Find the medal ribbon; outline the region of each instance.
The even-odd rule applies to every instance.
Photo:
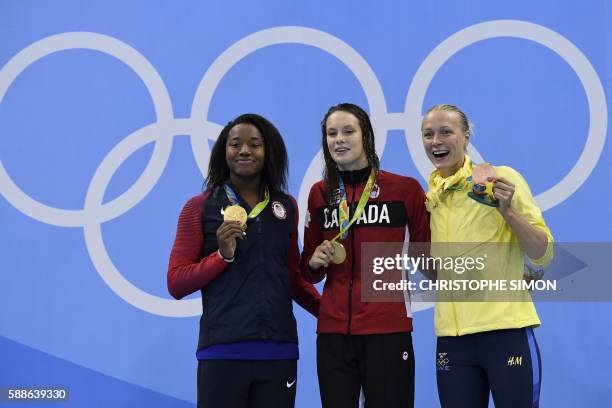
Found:
[[[335,242],[338,238],[345,239],[348,235],[348,231],[354,222],[359,218],[363,211],[371,193],[375,183],[375,171],[372,169],[366,184],[360,198],[354,214],[349,222],[349,213],[346,192],[345,186],[340,176],[339,181],[339,189],[341,193],[341,200],[339,206],[339,212],[340,232],[331,240]]]
[[[251,219],[256,218],[264,209],[268,205],[269,201],[269,193],[266,188],[264,196],[264,200],[256,204],[252,209],[246,218]],[[237,196],[233,189],[227,184],[224,184],[224,189],[228,199],[231,205],[239,205],[239,201]]]

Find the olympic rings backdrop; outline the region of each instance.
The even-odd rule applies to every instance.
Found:
[[[242,112],[257,112],[271,119],[283,133],[290,156],[290,188],[304,215],[309,187],[320,178],[321,161],[319,121],[328,107],[344,100],[366,107],[372,116],[383,169],[415,177],[425,186],[431,167],[423,152],[419,131],[422,112],[435,103],[453,103],[463,108],[477,127],[470,153],[476,160],[513,166],[526,177],[558,242],[608,242],[612,240],[612,171],[608,139],[612,17],[605,1],[516,1],[509,4],[485,1],[288,2],[128,1],[3,1],[0,9],[0,387],[53,386],[70,387],[70,406],[193,406],[195,399],[196,347],[200,299],[194,295],[182,301],[171,300],[166,288],[167,263],[179,213],[186,200],[201,190],[212,144],[224,123]],[[543,324],[536,332],[543,358],[542,407],[609,406],[612,400],[611,303],[539,303],[538,310]],[[416,407],[438,407],[435,380],[435,344],[431,307],[415,307]],[[297,407],[320,407],[316,377],[314,320],[296,305],[300,342]]]

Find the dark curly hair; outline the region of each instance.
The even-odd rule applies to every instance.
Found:
[[[338,168],[332,157],[327,144],[326,122],[330,115],[337,111],[342,111],[350,113],[358,119],[362,135],[363,147],[367,157],[368,163],[377,173],[380,167],[380,162],[376,153],[374,131],[368,114],[360,107],[351,103],[341,103],[329,108],[321,122],[322,146],[325,164],[323,173],[323,177],[329,200],[333,198],[333,193],[338,187]]]
[[[206,188],[214,189],[223,185],[229,178],[230,172],[226,162],[226,148],[228,136],[231,129],[236,125],[245,123],[256,127],[259,131],[263,138],[265,152],[264,165],[261,174],[261,189],[267,187],[270,193],[277,193],[286,191],[287,187],[288,165],[288,158],[285,144],[280,133],[274,125],[267,119],[257,114],[249,113],[239,116],[226,124],[219,135],[212,149],[209,165],[208,173],[205,183]]]

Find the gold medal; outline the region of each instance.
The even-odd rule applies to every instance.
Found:
[[[337,241],[333,241],[331,242],[334,248],[334,253],[332,257],[331,262],[335,264],[340,264],[344,262],[346,258],[346,251],[343,245]]]
[[[225,208],[224,213],[224,221],[239,221],[242,228],[244,230],[246,229],[247,215],[246,210],[242,207],[238,205],[232,205]]]

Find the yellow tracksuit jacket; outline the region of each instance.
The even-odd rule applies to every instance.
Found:
[[[488,272],[497,279],[522,279],[525,259],[524,254],[520,249],[517,238],[497,209],[477,202],[468,196],[471,186],[468,182],[463,182],[453,188],[439,187],[433,201],[429,193],[427,206],[430,213],[432,255],[441,256],[445,254],[435,254],[436,243],[472,243],[476,246],[485,243],[508,243],[508,245],[493,245],[495,254],[486,261],[486,270],[471,277],[467,274],[462,279],[481,278]],[[523,301],[470,302],[460,301],[435,302],[435,331],[437,336],[455,336],[492,330],[538,326],[540,322],[529,293],[526,291],[518,294]],[[548,228],[525,180],[516,170],[505,166],[499,166],[495,168],[498,177],[502,177],[515,184],[515,192],[512,201],[512,207],[524,217],[532,225],[544,231],[548,237],[549,245],[546,253],[541,259],[529,259],[534,265],[545,266],[553,259],[553,238]],[[430,193],[434,185],[444,186],[444,181],[435,170],[430,181]],[[465,176],[471,175],[472,162],[467,155],[463,168],[459,171]],[[459,245],[463,248],[471,246]],[[469,255],[469,251],[461,255]]]

